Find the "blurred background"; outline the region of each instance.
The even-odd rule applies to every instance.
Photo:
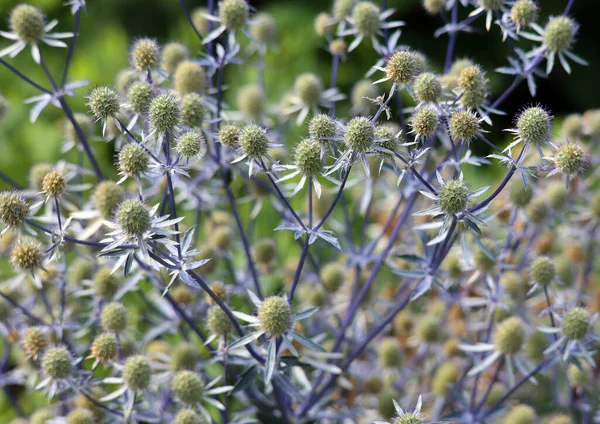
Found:
[[[91,85],[78,90],[78,98],[68,99],[75,111],[85,111],[84,97],[92,87],[102,84],[115,85],[115,75],[128,64],[128,47],[136,37],[150,36],[162,43],[177,40],[184,42],[193,54],[199,54],[203,49],[188,24],[177,0],[93,0],[88,2],[88,11],[83,17],[74,61],[71,70],[71,79],[88,79]],[[557,64],[549,79],[539,81],[538,96],[532,100],[524,83],[515,91],[503,105],[507,117],[496,118],[492,139],[498,144],[505,144],[506,134],[501,129],[510,127],[515,113],[525,105],[538,102],[548,107],[558,119],[570,112],[579,112],[599,106],[600,84],[595,83],[599,66],[598,44],[600,33],[596,19],[600,14],[600,2],[589,0],[576,0],[571,15],[582,25],[574,51],[590,62],[589,68],[575,65],[571,77]],[[317,71],[328,85],[331,59],[325,48],[325,40],[315,35],[312,22],[317,13],[328,10],[331,2],[322,0],[264,0],[250,2],[255,9],[273,14],[278,23],[278,47],[268,52],[266,75],[268,96],[275,105],[299,73]],[[23,104],[23,100],[38,93],[0,66],[0,93],[10,100],[10,114],[0,124],[0,169],[21,183],[25,182],[28,168],[35,162],[56,160],[60,155],[62,112],[50,105],[34,125],[28,121],[29,106]],[[448,37],[433,38],[433,31],[443,25],[441,18],[427,15],[418,0],[388,0],[388,6],[398,10],[394,18],[406,21],[400,42],[426,54],[434,70],[441,71]],[[490,78],[494,98],[510,84],[512,78],[492,72],[497,67],[506,65],[507,45],[501,43],[500,31],[494,27],[488,35],[481,21],[476,23],[477,34],[459,34],[455,57],[469,57],[482,65]],[[378,59],[366,41],[340,67],[338,86],[348,94],[352,87]],[[63,0],[32,0],[33,4],[41,8],[50,19],[59,19],[58,31],[70,31],[73,19]],[[225,78],[231,93],[235,93],[235,87],[257,79],[252,67],[242,65],[229,68]],[[10,62],[42,85],[48,86],[45,76],[32,60],[28,50]],[[58,78],[61,74],[66,50],[46,47],[44,51],[50,67]],[[543,0],[541,23],[549,16],[561,13],[567,0]],[[0,5],[1,29],[6,30],[9,12],[20,0],[1,0]],[[114,153],[108,144],[93,143],[102,162],[108,166]],[[189,9],[206,5],[206,0],[186,0]],[[485,154],[485,146],[474,146],[476,153]],[[1,39],[0,47],[8,46],[8,40]],[[529,49],[529,43],[525,40],[519,45]],[[341,105],[341,111],[347,110],[347,106]],[[235,104],[233,94],[228,97]]]

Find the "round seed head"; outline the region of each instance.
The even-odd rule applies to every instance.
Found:
[[[556,269],[553,261],[547,257],[543,256],[535,259],[535,260],[531,265],[530,273],[533,281],[539,284],[546,285],[551,283],[555,279],[556,275]]]
[[[304,105],[311,107],[317,106],[321,97],[321,93],[323,90],[323,85],[321,80],[317,75],[310,73],[305,73],[297,77],[294,86],[295,93]]]
[[[250,158],[259,158],[264,156],[268,153],[269,143],[266,133],[263,128],[255,124],[251,124],[243,127],[241,130],[239,137],[239,144],[243,152]]]
[[[39,8],[28,4],[21,4],[13,8],[10,14],[9,23],[11,30],[16,34],[20,41],[27,43],[38,41],[45,35],[45,17]]]
[[[505,423],[516,424],[535,424],[537,417],[535,410],[531,406],[523,404],[515,406],[511,408],[509,412],[506,416],[504,420]]]
[[[157,66],[160,60],[160,48],[156,40],[148,38],[141,38],[134,43],[131,52],[131,63],[133,67],[139,71],[143,71],[148,70]]]
[[[461,368],[454,363],[450,362],[444,363],[437,369],[432,382],[432,386],[433,392],[437,395],[442,397],[447,395],[451,391],[453,386],[456,384],[460,377]]]
[[[203,93],[206,88],[206,83],[207,77],[204,69],[199,64],[185,59],[178,64],[173,77],[174,87],[177,92],[181,94],[190,93],[190,92]]]
[[[150,214],[147,206],[142,201],[135,199],[129,199],[122,202],[119,206],[115,215],[116,221],[124,233],[129,237],[137,237],[141,236],[150,228],[151,220]]]
[[[527,214],[531,222],[536,223],[540,223],[544,221],[548,217],[549,211],[548,204],[545,198],[535,198],[529,205],[527,209]]]
[[[152,86],[148,83],[144,81],[136,81],[131,84],[128,89],[128,101],[132,109],[135,113],[144,114],[148,111],[151,102],[155,94]]]
[[[123,304],[116,302],[112,302],[105,305],[102,310],[100,318],[101,327],[104,331],[118,333],[122,332],[127,326],[127,318],[128,310]]]
[[[574,20],[566,16],[557,16],[555,17],[551,17],[544,29],[543,36],[543,44],[551,53],[559,53],[569,49],[573,43],[577,29],[577,25]]]
[[[376,375],[372,375],[367,378],[364,382],[364,387],[365,393],[370,394],[376,394],[380,393],[383,388],[383,384],[384,384],[380,376]]]
[[[526,188],[520,180],[510,185],[509,196],[511,201],[514,206],[522,208],[527,206],[533,198],[533,191],[530,187]]]
[[[42,181],[46,174],[52,171],[53,165],[49,163],[42,162],[34,165],[29,171],[28,178],[29,185],[30,189],[36,191],[40,191],[42,186]],[[0,193],[0,198],[5,193]],[[0,209],[1,207],[1,200],[0,202]]]
[[[513,5],[511,9],[510,15],[512,20],[515,24],[518,29],[522,29],[526,27],[537,19],[539,12],[539,8],[534,0],[517,0]]]
[[[58,197],[62,195],[66,187],[66,180],[62,173],[56,170],[52,170],[47,174],[44,177],[42,181],[42,191],[48,195]]]
[[[342,56],[346,54],[347,50],[347,44],[343,39],[339,38],[330,42],[329,46],[329,50],[333,56]]]
[[[446,0],[423,0],[423,6],[426,11],[431,15],[436,15],[441,12],[444,8],[446,3]]]
[[[352,11],[352,19],[359,34],[365,37],[371,37],[375,35],[380,28],[381,22],[379,17],[380,9],[373,3],[369,1],[362,1],[355,5]]]
[[[400,128],[391,123],[387,123],[378,126],[375,131],[375,136],[378,140],[377,145],[382,148],[394,153],[398,151],[400,147],[399,138],[400,138],[399,134],[401,130]],[[391,157],[390,153],[383,153],[379,152],[385,157]]]
[[[442,87],[439,78],[434,74],[429,72],[425,72],[416,77],[413,83],[413,88],[415,97],[419,102],[432,103],[439,101],[442,93]]]
[[[378,347],[378,355],[381,366],[385,368],[398,367],[401,363],[401,346],[399,342],[396,338],[392,337],[384,338]]]
[[[277,29],[276,23],[274,18],[270,14],[264,13],[259,13],[252,17],[256,24],[250,27],[250,32],[253,37],[261,43],[266,44],[270,44],[274,42],[276,37]]]
[[[69,352],[65,347],[59,346],[61,347],[54,347],[47,349],[41,360],[41,366],[45,374],[53,379],[65,379],[71,374],[73,367],[71,354]]]
[[[193,292],[186,286],[179,286],[174,288],[172,292],[173,299],[180,305],[188,305],[192,304],[195,300],[195,296]]]
[[[417,56],[414,52],[406,50],[402,50],[395,52],[389,60],[386,66],[386,76],[396,84],[404,84],[409,82],[423,71],[423,64],[418,60]]]
[[[175,149],[182,157],[187,158],[200,158],[205,155],[206,150],[206,146],[205,142],[204,137],[201,132],[187,132],[180,136]]]
[[[228,249],[231,245],[233,234],[231,228],[227,225],[218,225],[214,230],[211,235],[213,246],[217,249],[222,251]]]
[[[458,75],[457,82],[458,87],[462,89],[462,93],[460,102],[467,108],[476,109],[484,103],[488,93],[488,81],[484,73],[478,65],[471,65],[462,69]]]
[[[219,139],[222,145],[228,150],[234,150],[238,142],[240,135],[240,130],[238,126],[228,124],[221,127],[219,134]]]
[[[116,338],[114,334],[110,333],[102,333],[95,338],[93,343],[91,347],[91,351],[93,355],[97,359],[102,362],[107,362],[112,361],[116,359],[118,355],[118,343]]]
[[[186,46],[180,43],[176,42],[172,42],[165,45],[162,50],[161,55],[161,67],[169,74],[173,73],[179,63],[185,60],[189,57],[189,52]]]
[[[465,210],[468,204],[468,194],[469,194],[467,185],[463,181],[457,180],[450,180],[440,187],[438,195],[439,205],[443,212],[450,214],[455,214]]]
[[[122,373],[124,381],[128,388],[135,391],[141,391],[146,389],[150,384],[152,369],[149,361],[146,357],[139,355],[128,358],[124,365]]]
[[[0,220],[6,225],[10,227],[16,227],[24,223],[29,213],[29,204],[19,195],[13,192],[8,192],[0,192]]]
[[[425,107],[418,110],[413,114],[412,119],[411,125],[413,132],[419,136],[423,137],[427,137],[432,136],[435,132],[437,128],[439,123],[439,119],[437,114],[435,110],[429,107]]]
[[[231,31],[236,31],[242,28],[247,23],[249,12],[249,7],[245,0],[222,0],[219,6],[219,15],[221,23],[224,27]]]
[[[580,140],[584,132],[584,122],[583,117],[579,114],[569,114],[563,121],[561,127],[561,136],[568,140]]]
[[[580,367],[572,362],[568,368],[567,373],[569,381],[573,387],[581,387],[585,386],[589,383],[590,379],[590,370],[586,363]]]
[[[237,105],[239,110],[246,116],[257,119],[264,113],[266,105],[266,98],[263,90],[258,84],[248,84],[240,89],[237,98]]]
[[[119,185],[111,181],[102,181],[96,187],[93,196],[95,202],[96,208],[100,213],[101,217],[105,219],[110,219],[120,203],[123,201],[125,194],[124,189]]]
[[[35,359],[46,349],[49,344],[49,339],[46,333],[43,328],[39,327],[29,327],[25,332],[23,339],[23,348],[27,354]]]
[[[66,418],[66,424],[94,424],[97,422],[93,412],[88,409],[82,408],[76,408],[69,413]]]
[[[343,265],[336,262],[332,262],[327,264],[321,268],[320,276],[323,283],[327,290],[331,292],[335,292],[343,285],[345,278],[345,273]]]
[[[332,26],[332,22],[333,18],[329,14],[325,12],[320,12],[317,16],[314,21],[314,27],[315,31],[319,36],[323,36],[331,32]]]
[[[309,134],[312,139],[326,142],[329,140],[324,140],[325,138],[329,138],[337,136],[337,127],[335,121],[329,115],[323,114],[318,114],[313,116],[309,122],[308,129]]]
[[[185,370],[183,371],[179,371],[174,377],[172,383],[172,388],[174,395],[178,397],[183,403],[190,405],[194,405],[198,403],[202,400],[205,385],[200,376],[194,372]]]
[[[218,298],[223,302],[227,302],[228,298],[228,293],[226,287],[224,283],[220,281],[215,281],[210,287],[213,292],[216,296]],[[207,303],[211,305],[215,305],[217,304],[212,297],[207,294],[206,297]]]
[[[212,334],[220,336],[225,336],[233,331],[233,325],[231,321],[225,312],[218,306],[214,306],[209,309],[207,317],[207,325]]]
[[[514,317],[510,317],[499,323],[494,336],[494,344],[497,350],[503,354],[508,355],[512,355],[518,353],[523,346],[525,339],[525,333],[522,321],[519,319]]]
[[[198,348],[192,344],[187,342],[185,343],[178,344],[174,351],[172,353],[170,365],[171,370],[175,371],[188,370],[194,369],[200,360],[200,354]]]
[[[209,31],[209,22],[205,15],[209,14],[208,8],[204,7],[199,7],[194,9],[192,13],[192,20],[196,28],[202,35],[206,35]]]
[[[423,424],[423,420],[418,416],[413,413],[410,412],[406,412],[406,413],[400,416],[396,417],[395,421],[394,419],[394,424]]]
[[[480,123],[476,114],[468,110],[461,110],[451,116],[448,123],[450,134],[454,141],[459,142],[469,143],[474,139],[475,139],[480,132]]]
[[[351,101],[353,109],[358,112],[363,112],[367,113],[372,108],[373,102],[368,99],[373,99],[378,96],[378,91],[377,86],[373,85],[372,80],[364,79],[360,80],[353,86],[351,94]]]
[[[182,124],[191,127],[200,127],[202,124],[206,114],[206,110],[203,103],[202,97],[197,93],[185,93],[181,98],[180,106],[181,110],[181,120]]]
[[[323,165],[321,157],[321,147],[318,142],[314,141],[311,139],[304,139],[297,145],[295,153],[295,160],[299,171],[305,176],[313,176],[321,172]]]
[[[569,195],[568,191],[564,183],[556,182],[548,185],[546,189],[545,194],[547,198],[551,208],[556,209],[560,209],[565,206],[568,199]]]
[[[149,109],[149,116],[151,131],[158,133],[172,133],[177,125],[179,124],[181,112],[180,111],[180,107],[176,97],[170,94],[163,94],[154,98],[151,102]]]
[[[441,329],[439,323],[437,319],[433,317],[427,316],[420,321],[416,329],[416,332],[421,341],[429,343],[435,342],[439,340],[441,335]]]
[[[194,411],[190,409],[180,411],[175,418],[174,424],[202,424],[205,422],[203,418]]]
[[[517,136],[522,142],[537,145],[545,143],[552,137],[552,118],[548,112],[539,106],[534,106],[523,110],[517,119],[516,128]]]
[[[346,147],[350,150],[356,151],[359,153],[366,153],[372,146],[375,139],[375,128],[372,122],[367,117],[355,117],[347,125],[343,140]]]
[[[113,117],[119,112],[120,104],[118,94],[111,88],[105,86],[101,86],[92,90],[89,95],[87,106],[96,118],[103,120]]]
[[[124,175],[132,177],[138,177],[148,171],[150,158],[145,149],[136,143],[125,144],[119,153],[118,162],[119,169]]]
[[[479,6],[483,8],[488,11],[492,11],[500,9],[500,8],[503,4],[504,0],[478,0],[479,4]]]
[[[336,20],[342,20],[351,15],[354,5],[358,2],[355,0],[335,0],[333,4],[333,14]]]
[[[586,309],[579,307],[575,307],[569,311],[563,316],[561,325],[563,334],[570,340],[582,340],[586,335],[590,325],[590,316]]]
[[[38,268],[42,265],[42,245],[35,239],[26,238],[21,240],[16,244],[11,253],[11,263],[16,270],[24,272],[31,272],[33,269]]]
[[[282,335],[292,327],[293,323],[292,312],[291,307],[286,299],[278,296],[272,296],[265,299],[259,308],[258,313],[258,317],[260,324],[262,330],[272,337],[278,337]]]
[[[94,130],[94,124],[92,120],[88,115],[81,113],[75,113],[73,116],[83,133],[86,138],[92,137]],[[69,119],[65,119],[63,126],[63,133],[65,140],[70,141],[78,141],[79,137],[73,125]]]
[[[587,164],[586,163],[585,155],[583,150],[579,144],[571,143],[567,143],[560,146],[554,160],[556,166],[559,171],[563,173],[573,175],[580,174],[585,168]]]

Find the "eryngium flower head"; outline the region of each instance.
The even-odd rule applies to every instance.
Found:
[[[13,249],[11,255],[11,262],[17,271],[28,272],[40,267],[42,263],[42,245],[35,239],[26,238],[19,241],[17,245]]]
[[[351,13],[355,4],[356,4],[357,0],[335,0],[333,4],[333,14],[336,20],[342,20],[349,16]]]
[[[197,63],[185,60],[178,64],[173,77],[174,87],[177,92],[181,94],[192,92],[201,93],[205,91],[207,78],[204,69]]]
[[[250,27],[250,33],[255,39],[261,43],[266,44],[270,44],[274,42],[276,36],[277,28],[275,20],[272,16],[266,13],[259,13],[252,17],[256,24]]]
[[[580,140],[584,132],[584,120],[581,114],[574,113],[565,117],[561,125],[561,133],[562,137],[566,139],[571,141]]]
[[[125,176],[137,177],[148,171],[149,167],[149,156],[144,148],[136,143],[128,143],[119,151],[118,162],[119,169]]]
[[[371,99],[374,99],[378,94],[378,90],[371,80],[367,79],[360,80],[353,86],[351,94],[351,102],[354,109],[358,111],[367,111],[371,108],[373,104]]]
[[[432,136],[435,132],[437,128],[439,123],[439,119],[437,114],[435,110],[429,107],[425,107],[418,110],[413,114],[411,124],[412,130],[417,136],[422,137],[427,137]]]
[[[206,147],[204,138],[201,132],[192,131],[182,134],[179,138],[175,147],[175,151],[181,155],[182,157],[187,159],[197,157],[195,158],[200,158],[204,155],[206,151]]]
[[[372,122],[367,117],[355,117],[347,125],[343,140],[347,148],[353,151],[357,151],[359,153],[363,153],[369,150],[373,144],[375,137],[375,128]]]
[[[457,82],[458,87],[462,89],[460,101],[465,107],[474,109],[480,107],[484,102],[488,94],[488,81],[484,73],[478,65],[471,65],[462,69],[458,75]]]
[[[574,20],[566,16],[558,16],[554,17],[551,17],[544,29],[543,36],[543,44],[551,53],[559,53],[569,49],[573,43],[576,31],[577,31],[577,25]]]
[[[314,21],[314,27],[315,31],[319,36],[323,36],[331,32],[332,26],[332,20],[333,20],[332,16],[325,12],[320,12],[317,16]]]
[[[189,57],[189,53],[186,46],[178,42],[172,42],[165,45],[162,50],[161,57],[161,67],[169,74],[175,71],[178,64]]]
[[[66,418],[66,424],[94,424],[97,422],[96,418],[94,414],[91,410],[84,408],[76,408],[69,413]]]
[[[220,281],[215,281],[210,287],[212,291],[216,296],[219,299],[224,302],[227,302],[228,298],[228,293],[226,287],[224,283]],[[206,296],[206,300],[209,305],[215,305],[217,304],[212,297],[207,294]]]
[[[44,177],[42,181],[42,191],[48,195],[57,197],[62,195],[66,187],[66,180],[63,174],[56,170],[52,170],[47,174]]]
[[[174,424],[201,424],[205,421],[203,418],[191,409],[186,409],[179,412],[175,417]]]
[[[542,256],[535,259],[531,266],[530,272],[532,280],[536,283],[544,285],[550,284],[554,280],[556,276],[556,269],[553,261],[549,258],[545,256]]]
[[[332,262],[327,264],[321,268],[320,276],[324,286],[327,290],[331,292],[336,292],[343,284],[345,279],[345,275],[344,266],[341,264],[336,262]]]
[[[503,354],[510,355],[518,353],[521,349],[525,340],[525,333],[522,321],[515,317],[510,317],[499,323],[494,336],[494,344],[496,349]]]
[[[266,104],[266,97],[262,88],[257,84],[248,84],[240,89],[237,96],[237,105],[239,110],[246,116],[254,118],[259,118],[264,112]]]
[[[451,116],[448,123],[451,137],[454,141],[459,142],[469,143],[474,139],[475,139],[480,132],[480,123],[476,114],[468,110],[461,110]]]
[[[359,34],[365,37],[371,37],[375,35],[380,28],[381,23],[379,16],[380,8],[370,1],[362,1],[355,5],[352,11],[352,17],[355,26]]]
[[[337,56],[342,56],[346,54],[347,50],[347,44],[343,39],[339,38],[334,40],[329,43],[329,50],[332,55]]]
[[[269,142],[266,134],[263,128],[253,123],[242,128],[239,138],[239,144],[243,152],[250,158],[259,158],[264,156],[268,153]]]
[[[230,31],[236,31],[242,28],[247,23],[249,12],[249,7],[245,0],[222,0],[219,6],[219,17],[222,25]]]
[[[511,408],[509,412],[504,419],[504,422],[512,424],[534,424],[537,418],[536,412],[531,406],[523,404],[519,404]]]
[[[282,335],[292,327],[293,322],[291,306],[285,298],[277,296],[273,296],[265,298],[258,310],[258,317],[261,328],[268,335],[272,337],[278,337]]]
[[[539,7],[534,0],[517,0],[513,5],[511,9],[510,15],[512,20],[515,24],[518,29],[521,29],[526,27],[537,19],[539,11]]]
[[[119,112],[120,104],[118,94],[112,89],[106,86],[101,86],[92,90],[89,95],[87,105],[96,118],[103,120],[113,117]]]
[[[573,175],[581,173],[585,169],[586,165],[585,155],[583,150],[579,144],[571,143],[567,143],[560,146],[554,158],[554,161],[558,171],[562,173]]]
[[[118,343],[115,335],[111,333],[102,333],[95,338],[90,349],[94,357],[101,362],[108,362],[114,360],[118,355]]]
[[[575,423],[572,418],[568,415],[564,414],[556,414],[551,417],[547,422],[547,424],[575,424]]]
[[[400,343],[397,338],[391,337],[387,337],[381,341],[378,347],[378,353],[379,361],[382,367],[386,368],[395,367],[399,366],[401,362],[401,347]]]
[[[445,6],[446,2],[446,0],[423,0],[423,8],[431,15],[435,15],[441,12]]]
[[[100,317],[101,326],[104,331],[118,333],[122,332],[127,326],[127,320],[128,310],[123,304],[116,302],[112,302],[105,305],[102,310]]]
[[[489,11],[490,9],[491,11],[500,9],[504,1],[505,0],[478,0],[479,4],[479,6]]]
[[[179,343],[173,352],[171,356],[170,368],[174,371],[178,371],[186,369],[193,369],[197,364],[200,360],[200,353],[197,347],[190,343],[187,342],[183,343]]]
[[[220,336],[225,336],[230,333],[233,329],[233,325],[231,321],[225,312],[218,306],[214,306],[209,309],[207,317],[207,324],[208,328],[212,334]]]
[[[298,76],[295,81],[294,86],[295,93],[304,105],[311,107],[316,107],[320,99],[323,88],[322,80],[316,75],[312,73],[305,73]]]
[[[140,355],[132,356],[125,362],[122,373],[125,385],[132,390],[137,391],[141,391],[147,389],[150,383],[152,370],[149,360],[145,357]]]
[[[432,316],[428,316],[420,320],[417,327],[416,332],[420,340],[427,343],[433,343],[439,340],[441,333],[440,334],[441,329],[438,321],[439,320]]]
[[[152,132],[163,133],[172,133],[180,120],[180,107],[176,97],[170,94],[163,94],[154,98],[151,103],[149,109],[149,115],[150,125]]]
[[[53,379],[65,379],[71,374],[73,367],[71,354],[69,352],[66,347],[61,346],[57,347],[53,347],[48,349],[43,356],[41,362],[41,367],[45,374]]]
[[[533,191],[531,187],[526,188],[521,181],[517,181],[510,185],[509,190],[509,196],[511,201],[514,206],[522,208],[528,205],[533,197]]]
[[[25,332],[23,339],[23,348],[28,355],[35,359],[44,351],[49,344],[49,339],[46,333],[43,328],[39,327],[29,327]]]
[[[136,199],[135,199],[129,199],[122,202],[119,206],[115,215],[117,224],[128,237],[135,237],[143,235],[150,227],[151,219],[148,207],[141,201]]]
[[[220,128],[218,136],[219,136],[219,140],[224,147],[228,150],[234,150],[238,142],[240,135],[240,128],[235,125],[227,124],[229,125],[224,125]]]
[[[409,82],[423,71],[423,67],[421,61],[419,61],[415,53],[407,50],[402,50],[395,52],[389,60],[386,66],[386,76],[396,84],[404,84]]]
[[[135,113],[144,114],[147,112],[151,102],[155,94],[152,85],[144,81],[136,81],[129,86],[128,91],[128,101],[131,108]]]
[[[432,388],[434,393],[438,396],[444,397],[450,392],[455,384],[459,379],[461,375],[460,367],[456,363],[450,362],[445,362],[437,369],[432,382]]]
[[[110,219],[120,203],[124,200],[125,194],[123,187],[111,181],[102,181],[97,185],[93,195],[96,207],[102,218],[106,219]]]
[[[28,4],[21,4],[13,8],[10,14],[9,23],[11,29],[17,36],[20,40],[26,43],[34,42],[39,40],[45,35],[45,17],[39,8]]]
[[[16,227],[24,223],[29,213],[29,205],[21,196],[13,192],[0,192],[0,220],[6,225],[10,227]]]
[[[527,108],[521,112],[517,119],[516,126],[516,133],[519,140],[524,143],[538,145],[545,143],[552,137],[552,117],[546,110],[538,106],[537,106]]]
[[[206,112],[206,110],[203,104],[202,97],[197,93],[192,92],[184,94],[181,98],[180,106],[181,110],[181,123],[190,127],[199,127],[202,125]]]
[[[326,142],[329,140],[323,140],[328,138],[335,137],[337,133],[337,127],[335,122],[331,116],[324,114],[318,114],[313,116],[309,122],[308,129],[309,134],[312,139],[320,141]]]
[[[321,157],[321,147],[318,142],[311,139],[304,139],[297,145],[295,153],[295,160],[299,171],[305,176],[313,176],[321,172],[323,165]]]
[[[439,206],[443,212],[450,214],[456,214],[466,209],[469,199],[468,197],[469,193],[467,185],[462,180],[449,180],[440,187],[438,195]]]
[[[582,340],[586,335],[590,325],[590,315],[583,307],[575,307],[563,315],[561,327],[563,334],[570,340]]]
[[[131,63],[133,67],[139,71],[147,70],[156,67],[160,60],[160,48],[156,40],[148,38],[141,38],[134,43],[131,50]]]
[[[205,385],[201,377],[195,372],[187,370],[177,372],[174,377],[172,383],[172,388],[173,394],[177,397],[184,403],[188,405],[194,405],[200,402],[203,396]]]
[[[439,78],[434,74],[429,72],[425,72],[416,77],[413,83],[413,88],[415,97],[419,102],[430,103],[436,102],[440,99],[442,92],[442,87]]]

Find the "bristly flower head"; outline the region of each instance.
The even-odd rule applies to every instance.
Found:
[[[442,11],[445,8],[446,4],[446,0],[423,0],[423,7],[426,11],[428,13],[431,15],[436,15]]]
[[[467,207],[469,199],[469,193],[468,188],[464,181],[460,180],[450,180],[441,186],[438,195],[439,206],[443,212],[451,214],[459,213]]]
[[[413,83],[413,89],[416,100],[422,103],[435,103],[439,101],[442,93],[442,86],[440,80],[435,74],[428,72],[424,72],[416,77]]]
[[[320,142],[325,144],[329,142],[331,138],[337,136],[338,127],[332,117],[326,114],[318,114],[313,116],[309,122],[308,129],[309,134],[312,139]]]
[[[71,373],[73,369],[73,359],[66,347],[60,346],[48,349],[42,358],[41,363],[42,368],[45,374],[53,380],[66,379]]]
[[[112,89],[106,86],[100,86],[91,91],[88,97],[88,107],[97,119],[104,121],[115,116],[119,112],[120,104],[118,94]]]
[[[468,144],[479,135],[481,131],[480,124],[480,120],[474,112],[467,110],[462,110],[453,114],[449,119],[448,123],[450,135],[455,142],[463,142]]]
[[[99,212],[101,217],[105,219],[110,219],[120,203],[124,200],[125,194],[123,187],[111,181],[102,181],[97,186],[93,194],[93,199],[94,197],[96,207]]]
[[[390,80],[397,85],[406,84],[421,73],[423,69],[422,63],[418,60],[417,56],[414,52],[407,50],[399,50],[393,54],[387,63],[386,67],[382,70],[386,73],[386,77],[378,81],[379,82]]]
[[[150,126],[152,133],[156,134],[160,137],[165,134],[172,134],[180,121],[180,115],[181,115],[179,103],[175,96],[167,93],[168,94],[162,94],[154,98],[151,103],[149,109],[148,118],[150,122]]]
[[[554,262],[549,258],[545,256],[542,256],[535,259],[535,261],[531,265],[530,271],[532,280],[536,283],[541,285],[545,285],[549,284],[555,280],[556,274],[556,270]]]
[[[369,119],[365,117],[355,117],[347,124],[343,139],[344,143],[349,150],[356,151],[360,153],[364,153],[371,149],[375,139],[375,127]]]
[[[176,414],[174,424],[202,424],[205,420],[192,409],[184,409]]]
[[[514,424],[532,424],[536,421],[537,415],[535,411],[531,406],[523,404],[519,404],[512,407],[504,419],[504,422]]]
[[[380,10],[378,6],[369,1],[361,1],[352,8],[352,19],[359,34],[365,37],[371,37],[376,34],[379,29],[381,24],[379,16]]]
[[[552,136],[553,123],[551,114],[540,106],[533,106],[525,109],[516,117],[516,124],[515,128],[507,130],[515,135],[515,141],[508,146],[504,151],[509,151],[518,144],[522,143],[527,147],[531,145],[536,147],[543,158],[540,148],[542,144],[548,144]]]
[[[42,265],[42,245],[35,239],[26,238],[19,241],[19,242],[13,249],[11,255],[11,262],[15,269],[22,272],[33,272],[36,268],[40,268]]]
[[[206,90],[207,77],[203,67],[196,63],[185,59],[178,64],[173,76],[174,88],[178,93],[183,94],[193,92],[198,93],[202,93]]]
[[[155,95],[154,89],[151,84],[145,81],[135,81],[128,87],[127,94],[127,99],[132,111],[139,114],[143,114],[147,113],[150,103]]]
[[[520,351],[525,341],[525,334],[522,321],[519,319],[511,316],[500,323],[497,328],[494,337],[494,343],[498,351],[506,355],[514,355]]]
[[[192,92],[184,94],[181,98],[180,106],[181,110],[181,123],[186,126],[194,128],[202,125],[207,113],[202,97],[198,93]]]
[[[310,177],[319,174],[323,168],[321,148],[320,144],[312,139],[304,139],[297,145],[295,153],[295,159],[297,168],[301,173],[302,175]]]
[[[129,358],[125,363],[123,369],[123,379],[126,386],[133,391],[142,391],[148,388],[151,380],[152,369],[149,361],[146,357],[138,355]]]
[[[180,136],[174,149],[185,159],[199,158],[203,157],[206,152],[206,143],[204,137],[201,132],[194,131],[190,131],[185,133]]]
[[[115,213],[116,221],[119,226],[127,236],[132,237],[140,236],[150,229],[151,219],[149,209],[142,201],[135,199],[129,199],[122,202]]]
[[[412,412],[404,411],[396,401],[392,399],[393,405],[397,416],[392,418],[392,424],[424,424],[424,418],[421,414],[422,402],[422,398],[420,395],[415,408]],[[374,424],[390,424],[390,423],[376,420]]]
[[[46,349],[49,344],[49,338],[44,329],[40,327],[29,327],[25,332],[23,339],[23,348],[31,358],[35,359]]]
[[[105,363],[115,360],[118,356],[118,343],[117,339],[115,335],[111,333],[102,333],[97,336],[94,340],[90,349],[93,357],[97,358],[97,361]]]
[[[231,31],[236,31],[242,28],[247,22],[249,14],[249,7],[245,0],[222,0],[219,5],[219,15],[222,25],[227,29]]]
[[[417,110],[413,115],[411,121],[411,126],[412,128],[411,133],[415,134],[415,139],[420,140],[434,135],[439,124],[439,118],[437,113],[432,107],[424,107]]]
[[[553,53],[560,53],[566,51],[572,46],[577,29],[577,25],[574,20],[566,16],[551,17],[544,29],[543,38],[545,47]]]
[[[189,52],[186,46],[181,43],[177,42],[166,43],[163,48],[161,54],[161,67],[169,74],[173,73],[177,67],[178,64],[189,57]]]
[[[271,296],[264,300],[258,310],[258,317],[261,327],[265,333],[272,337],[279,337],[291,328],[293,324],[292,310],[286,298],[278,296]]]
[[[139,71],[148,71],[158,66],[160,59],[160,48],[156,40],[148,38],[141,38],[133,44],[130,55],[132,66]]]
[[[138,178],[149,170],[150,157],[144,148],[136,143],[128,143],[120,150],[118,158],[118,164],[120,172],[123,176]]]
[[[553,161],[555,165],[556,169],[547,175],[550,176],[558,172],[569,175],[576,175],[582,173],[585,169],[587,165],[586,156],[580,144],[568,142],[559,146],[553,158],[548,158]]]
[[[66,179],[62,173],[54,169],[52,171],[45,175],[42,181],[42,192],[48,196],[59,197],[64,193],[66,186]]]
[[[235,125],[227,124],[229,125],[222,125],[219,131],[218,137],[221,144],[228,150],[234,150],[236,149],[240,134],[240,128]]]
[[[7,227],[3,230],[3,234],[8,228],[13,228],[18,227],[24,223],[29,213],[30,208],[28,203],[19,194],[12,192],[0,192],[0,221]]]
[[[539,7],[534,0],[517,0],[513,5],[511,9],[510,15],[512,20],[516,26],[518,30],[522,29],[526,27],[537,19],[539,12]]]
[[[104,331],[115,333],[121,333],[127,326],[128,309],[122,304],[117,302],[113,302],[105,305],[102,311],[100,318],[101,325]]]

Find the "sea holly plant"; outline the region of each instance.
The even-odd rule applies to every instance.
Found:
[[[265,66],[285,50],[287,29],[267,10],[258,10],[245,0],[210,0],[192,9],[191,1],[175,2],[188,32],[185,43],[151,34],[135,34],[124,69],[113,79],[71,81],[68,75],[86,24],[100,6],[77,0],[66,3],[68,32],[58,32],[39,6],[24,4],[0,12],[9,24],[0,47],[0,67],[32,91],[21,98],[0,96],[1,149],[19,139],[12,131],[60,117],[56,154],[28,168],[26,178],[0,168],[0,333],[2,340],[0,419],[11,424],[34,423],[390,423],[588,423],[600,417],[600,388],[593,377],[598,360],[600,292],[596,283],[600,214],[599,173],[600,110],[570,111],[564,118],[552,104],[537,103],[538,79],[554,73],[577,75],[587,63],[577,55],[578,19],[569,0],[560,14],[550,15],[545,2],[533,0],[425,0],[419,3],[440,28],[431,36],[447,46],[443,59],[410,45],[399,28],[411,28],[410,14],[388,1],[335,0],[324,2],[312,25],[319,41],[311,47],[332,66],[301,69]],[[456,57],[457,41],[507,50],[506,62],[487,66],[491,57]],[[521,84],[529,86],[517,108],[506,106]],[[496,74],[511,75],[513,82],[502,90]],[[30,122],[14,125],[21,104]],[[39,68],[42,82],[18,65]],[[18,53],[31,47],[33,60]],[[115,161],[102,159],[108,149]]]

